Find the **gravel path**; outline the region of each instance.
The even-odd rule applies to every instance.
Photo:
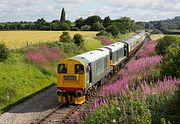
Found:
[[[34,122],[40,118],[41,118],[46,115],[59,104],[57,102],[56,91],[56,87],[55,85],[50,88],[42,92],[41,93],[34,96],[28,100],[16,106],[12,107],[9,111],[5,113],[0,116],[0,124],[29,124],[33,122]]]

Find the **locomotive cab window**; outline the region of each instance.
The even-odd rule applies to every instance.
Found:
[[[67,72],[67,65],[65,64],[59,64],[58,67],[58,73],[61,73],[66,74]]]
[[[84,66],[81,64],[75,64],[75,74],[83,74],[84,72]]]

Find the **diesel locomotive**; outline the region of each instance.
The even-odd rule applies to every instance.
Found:
[[[58,98],[58,102],[61,103],[69,102],[71,104],[81,104],[85,102],[96,90],[97,88],[107,81],[107,79],[109,76],[114,74],[125,62],[127,60],[140,48],[144,41],[146,36],[146,34],[143,30],[135,35],[128,39],[123,41],[114,43],[95,50],[90,51],[76,56],[63,60],[58,64],[57,79],[57,91],[56,91]]]

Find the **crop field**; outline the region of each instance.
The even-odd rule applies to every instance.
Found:
[[[36,44],[44,42],[51,42],[59,40],[59,38],[62,33],[62,31],[0,31],[0,42],[2,42],[6,44],[8,48],[13,49],[24,47],[28,45]],[[81,34],[84,38],[89,39],[93,38],[95,37],[97,32],[83,31],[69,31],[70,36],[73,37],[75,33],[76,34]]]
[[[152,34],[151,37],[152,40],[156,41],[164,37],[166,35],[160,34]]]
[[[171,30],[169,31],[176,32],[180,32],[180,30]]]

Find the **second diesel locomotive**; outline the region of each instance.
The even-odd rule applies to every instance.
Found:
[[[61,103],[69,102],[71,104],[81,104],[93,94],[99,86],[105,82],[106,82],[107,77],[108,77],[114,73],[117,69],[121,67],[121,65],[135,53],[143,43],[146,35],[144,31],[141,31],[141,32],[131,38],[128,39],[121,42],[117,42],[110,45],[105,46],[101,48],[94,50],[66,59],[62,61],[58,64],[57,85],[57,90],[58,102]]]

